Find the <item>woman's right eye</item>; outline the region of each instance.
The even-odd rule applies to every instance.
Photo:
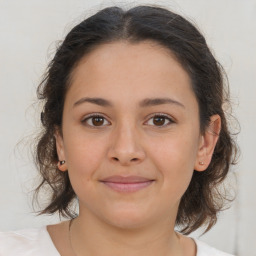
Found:
[[[102,116],[97,114],[93,114],[88,117],[87,117],[82,120],[82,123],[86,123],[87,126],[96,127],[106,126],[106,122],[108,124],[110,123]]]

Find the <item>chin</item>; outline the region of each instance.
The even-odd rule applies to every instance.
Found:
[[[145,226],[150,222],[148,214],[144,212],[139,212],[138,210],[134,211],[133,211],[130,209],[126,211],[123,209],[121,210],[120,210],[107,216],[108,215],[105,215],[106,221],[112,226],[117,228],[122,229],[130,230],[144,227]]]

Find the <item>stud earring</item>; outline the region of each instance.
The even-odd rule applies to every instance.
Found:
[[[202,161],[199,162],[200,165],[204,165],[204,162]]]
[[[63,161],[59,161],[60,165],[61,165],[65,164],[65,160],[61,160]]]

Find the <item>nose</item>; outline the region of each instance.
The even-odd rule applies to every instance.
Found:
[[[138,131],[137,132],[136,127],[132,127],[127,125],[124,125],[118,129],[114,130],[112,135],[111,140],[110,146],[108,154],[110,160],[114,163],[118,163],[122,165],[126,166],[134,164],[137,164],[141,162],[145,159],[145,152],[140,142]]]

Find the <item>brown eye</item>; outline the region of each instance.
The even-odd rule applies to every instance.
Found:
[[[174,122],[169,116],[161,114],[156,114],[158,115],[155,115],[148,120],[150,120],[149,123],[151,125],[159,127],[159,128],[167,126]]]
[[[97,115],[92,115],[88,117],[83,120],[82,123],[84,123],[88,126],[95,127],[99,127],[104,126],[110,122],[107,122],[105,118],[103,116]]]
[[[92,117],[92,122],[94,126],[99,126],[103,124],[104,122],[104,118],[100,117]]]
[[[156,116],[152,119],[154,120],[153,123],[158,126],[159,124],[160,126],[164,125],[165,121],[166,118],[161,116]]]

